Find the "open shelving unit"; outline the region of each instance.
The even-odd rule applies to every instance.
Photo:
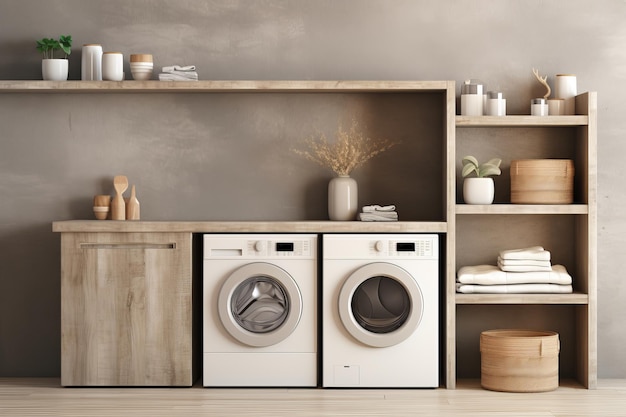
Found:
[[[576,364],[561,363],[563,369],[561,377],[573,377],[584,386],[591,389],[597,386],[597,332],[596,328],[597,300],[597,233],[596,146],[597,100],[596,93],[591,92],[576,96],[576,116],[531,116],[477,117],[455,116],[456,143],[448,152],[449,164],[455,167],[456,172],[452,178],[457,191],[449,197],[451,202],[448,239],[455,241],[455,248],[448,253],[447,284],[447,306],[448,388],[453,387],[459,372],[459,357],[458,346],[469,339],[478,340],[480,330],[489,328],[490,323],[480,323],[467,333],[461,321],[470,322],[472,318],[466,316],[474,314],[489,318],[489,311],[493,311],[493,322],[501,323],[497,317],[502,309],[513,309],[522,316],[547,308],[562,320],[556,323],[566,330],[560,342],[566,357],[574,357]],[[541,244],[553,253],[552,262],[564,264],[573,278],[574,294],[456,294],[456,272],[461,266],[494,263],[499,250],[523,247]],[[508,170],[511,160],[527,158],[562,158],[573,159],[575,164],[575,190],[574,203],[565,205],[536,205],[510,204]],[[477,154],[479,160],[494,157],[503,157],[503,179],[496,180],[496,189],[503,188],[493,205],[463,205],[461,195],[460,158],[467,154]],[[525,322],[523,317],[506,324],[516,327]],[[545,318],[538,326],[554,323]],[[472,348],[476,351],[479,344],[475,343]]]

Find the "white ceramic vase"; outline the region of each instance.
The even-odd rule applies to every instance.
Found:
[[[42,59],[42,76],[43,80],[54,81],[66,81],[68,78],[68,59]]]
[[[334,178],[329,182],[328,191],[328,211],[330,220],[343,221],[350,221],[355,220],[358,210],[358,189],[356,180],[346,175],[341,175]]]
[[[494,199],[495,189],[493,178],[487,177],[477,178],[471,177],[473,178],[465,178],[463,186],[463,199],[466,204],[492,204]]]

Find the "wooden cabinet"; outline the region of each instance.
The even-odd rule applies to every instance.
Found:
[[[449,167],[454,167],[456,191],[450,198],[450,217],[455,226],[449,228],[448,240],[454,242],[448,253],[447,306],[448,387],[453,387],[458,376],[476,376],[477,367],[461,369],[461,364],[474,363],[479,359],[478,342],[480,330],[496,327],[544,327],[559,331],[561,340],[561,378],[575,378],[587,388],[596,388],[596,299],[596,238],[597,234],[596,157],[596,93],[584,93],[576,98],[577,115],[540,117],[527,116],[483,117],[456,116],[456,144],[449,151]],[[552,252],[552,262],[565,265],[573,279],[574,294],[458,294],[455,290],[456,271],[464,265],[493,264],[499,250],[533,246],[542,245]],[[510,203],[510,179],[508,170],[511,159],[564,158],[575,160],[574,203],[565,205],[530,205]],[[467,154],[477,155],[480,161],[499,156],[503,159],[503,175],[496,178],[496,202],[491,205],[465,205],[461,196],[462,183],[460,159]]]
[[[61,238],[62,359],[61,384],[67,386],[191,386],[195,379],[192,350],[194,340],[192,305],[193,295],[191,233],[62,233]]]

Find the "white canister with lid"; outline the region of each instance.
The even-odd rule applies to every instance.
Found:
[[[102,80],[121,81],[124,79],[123,66],[123,54],[120,52],[104,52],[102,58]]]
[[[483,107],[484,99],[484,87],[479,81],[473,80],[466,80],[461,87],[461,115],[468,116],[482,116],[484,113]]]
[[[489,91],[487,94],[487,100],[486,115],[499,116],[506,116],[506,100],[502,92]]]
[[[546,99],[542,98],[536,98],[531,100],[531,115],[536,116],[548,116],[549,114],[549,107]]]
[[[565,100],[565,115],[575,115],[575,97],[577,94],[577,83],[576,76],[572,74],[557,74],[555,78],[555,96],[556,98]]]
[[[82,46],[81,73],[81,80],[102,80],[102,60],[103,50],[101,44],[86,44]]]

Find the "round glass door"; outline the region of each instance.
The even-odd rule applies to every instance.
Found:
[[[289,298],[283,285],[272,277],[262,275],[259,275],[248,278],[234,289],[230,305],[231,309],[231,314],[235,320],[243,329],[255,333],[265,333],[270,332],[280,327],[287,318],[289,310]]]
[[[417,328],[421,319],[423,308],[421,291],[414,278],[405,270],[395,265],[387,263],[372,263],[360,268],[347,278],[342,287],[339,298],[339,315],[344,326],[353,337],[364,344],[374,347],[386,347],[396,345],[410,336]]]
[[[298,286],[290,275],[284,270],[275,265],[264,263],[253,263],[245,265],[234,272],[227,278],[222,286],[218,299],[218,311],[221,322],[229,334],[239,341],[250,346],[261,347],[273,345],[280,342],[290,335],[297,326],[301,316],[302,308],[302,299]]]
[[[386,276],[376,276],[367,279],[358,286],[354,292],[351,304],[351,312],[358,324],[366,330],[379,334],[384,334],[392,332],[396,330],[402,326],[410,315],[411,309],[411,305],[410,298],[404,286],[394,279]]]

